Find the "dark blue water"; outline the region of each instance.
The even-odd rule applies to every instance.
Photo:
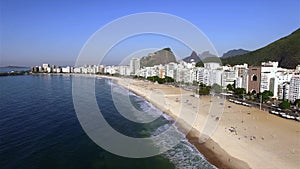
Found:
[[[98,168],[110,169],[155,168],[169,169],[178,168],[212,168],[197,150],[185,140],[171,150],[163,154],[148,158],[138,159],[134,159],[122,157],[112,154],[104,150],[94,143],[85,133],[82,129],[77,119],[72,100],[72,78],[85,78],[65,75],[64,76],[38,75],[28,75],[24,76],[9,76],[0,78],[0,166],[4,169],[24,169],[28,168],[33,169],[44,168],[81,169]],[[161,117],[155,121],[153,125],[138,125],[123,119],[114,107],[104,105],[112,105],[111,92],[103,92],[110,90],[111,83],[104,79],[96,79],[96,85],[97,101],[101,101],[102,105],[101,109],[103,114],[115,129],[129,136],[144,137],[151,135],[156,128],[160,128],[165,125],[171,125],[172,120]],[[151,105],[141,98],[132,94],[131,99],[135,104],[135,106],[141,109]],[[129,127],[125,129],[121,127],[125,125]]]

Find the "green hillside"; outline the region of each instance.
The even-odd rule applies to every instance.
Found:
[[[221,58],[223,65],[229,64],[232,65],[247,63],[250,65],[259,65],[262,63],[260,62],[269,61],[277,61],[279,62],[279,66],[285,68],[294,68],[298,65],[300,64],[300,29],[297,29],[296,31],[291,34],[272,43],[260,49],[241,55],[231,57],[227,58]]]

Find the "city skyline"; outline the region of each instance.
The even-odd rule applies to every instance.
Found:
[[[229,85],[233,85],[234,88],[244,88],[246,93],[261,93],[267,91],[272,91],[272,98],[285,100],[288,99],[293,102],[300,98],[299,87],[299,77],[300,65],[298,65],[293,69],[287,69],[279,67],[277,62],[267,61],[269,62],[262,62],[260,66],[250,66],[246,63],[239,65],[229,65],[223,66],[219,63],[215,62],[207,62],[202,66],[198,67],[195,62],[186,62],[182,60],[178,63],[172,62],[150,66],[141,66],[139,58],[131,58],[129,65],[82,65],[74,67],[69,66],[63,67],[55,65],[45,64],[38,66],[31,67],[31,73],[64,73],[87,74],[100,74],[122,76],[128,77],[131,76],[141,77],[147,79],[153,77],[162,78],[160,79],[170,78],[179,83],[183,83],[192,84],[197,83],[209,86],[219,85],[221,88],[226,89]],[[285,93],[289,93],[290,91],[289,97],[285,96]],[[289,85],[291,82],[291,88]]]
[[[74,65],[76,59],[83,45],[93,33],[106,24],[120,17],[136,13],[145,12],[159,12],[172,14],[182,18],[190,22],[199,28],[210,40],[215,47],[220,57],[227,50],[242,48],[248,50],[255,50],[289,34],[299,28],[299,5],[299,1],[292,1],[288,3],[284,1],[280,1],[272,2],[271,6],[268,1],[241,2],[237,1],[225,2],[191,2],[187,3],[181,2],[139,2],[135,3],[131,2],[127,3],[107,2],[92,2],[89,4],[82,4],[78,2],[61,2],[53,1],[49,2],[15,1],[1,1],[1,59],[0,66],[16,65],[21,66],[31,66],[38,65],[44,62],[61,65]],[[167,39],[155,46],[153,43],[158,41],[156,37],[144,43],[147,45],[158,48],[169,47],[176,50],[173,46],[174,43]],[[180,57],[185,57],[191,54],[189,50],[182,52],[177,52]],[[115,64],[116,60],[107,60],[106,64]],[[134,45],[138,43],[134,41],[130,44]],[[120,52],[125,49],[121,48]]]

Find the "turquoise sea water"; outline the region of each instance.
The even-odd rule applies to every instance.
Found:
[[[110,153],[104,150],[93,142],[85,133],[81,127],[75,113],[72,97],[72,78],[79,78],[84,81],[86,77],[51,75],[25,75],[23,76],[16,76],[0,77],[0,122],[1,126],[0,131],[0,166],[4,169],[42,169],[59,169],[95,169],[136,169],[169,169],[180,168],[184,169],[189,168],[213,168],[194,147],[185,140],[170,150],[163,154],[152,157],[139,159],[121,157]],[[103,114],[106,119],[115,129],[124,134],[133,137],[149,136],[158,132],[163,131],[171,125],[173,121],[169,116],[161,116],[156,120],[150,124],[144,125],[138,124],[125,119],[121,116],[113,105],[111,97],[111,85],[115,85],[110,80],[104,79],[96,79],[96,97]],[[135,107],[147,113],[161,113],[160,111],[140,97],[130,92],[130,99]],[[129,93],[124,89],[116,85],[119,92]]]

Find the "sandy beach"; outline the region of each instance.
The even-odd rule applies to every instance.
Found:
[[[299,168],[300,164],[300,123],[298,122],[281,118],[260,110],[239,105],[216,98],[208,96],[198,98],[192,97],[193,93],[173,86],[163,85],[131,79],[108,77],[113,79],[120,85],[132,91],[148,100],[154,105],[177,120],[177,125],[184,130],[189,127],[192,127],[187,136],[190,142],[195,145],[198,149],[207,159],[210,162],[219,168],[273,168],[288,168],[293,169]],[[205,142],[203,144],[203,138],[205,138]],[[192,119],[193,123],[189,124]],[[209,135],[209,138],[204,136]]]

